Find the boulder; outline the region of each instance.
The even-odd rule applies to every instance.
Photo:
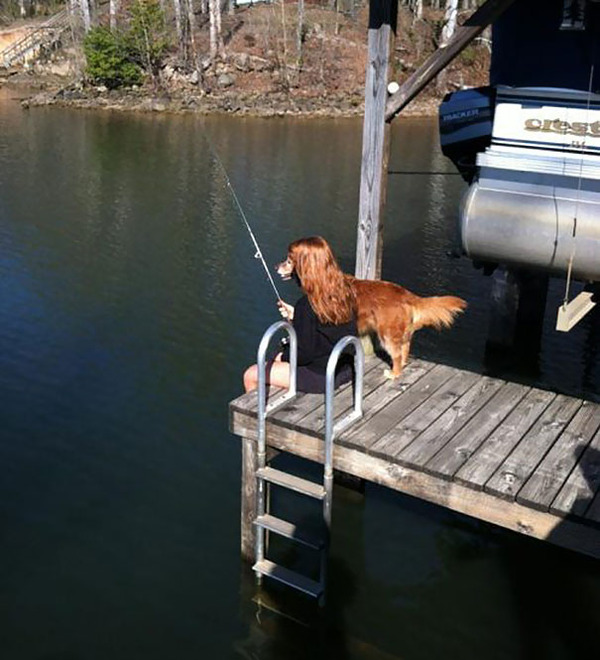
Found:
[[[223,73],[217,77],[217,85],[222,88],[231,87],[235,82],[234,78],[231,74]]]

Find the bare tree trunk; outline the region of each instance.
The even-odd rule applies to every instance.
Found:
[[[208,7],[209,3],[208,0],[201,0],[200,6],[200,10],[203,15],[207,14],[208,12]]]
[[[176,30],[178,46],[180,54],[185,53],[185,49],[183,28],[182,17],[181,0],[173,0],[174,14],[175,14]]]
[[[216,8],[216,22],[217,44],[217,53],[219,56],[223,54],[224,48],[222,32],[222,15],[221,4],[220,0],[215,0]]]
[[[90,9],[89,0],[80,0],[81,11],[84,27],[86,33],[90,30],[91,26],[91,16]]]
[[[196,23],[194,10],[193,5],[193,0],[186,0],[188,22],[189,24],[189,29],[190,45],[193,62],[195,68],[197,68],[197,54],[195,38],[196,28]]]
[[[304,0],[298,0],[297,9],[298,9],[297,26],[297,66],[300,71],[302,64],[302,60],[303,52],[302,54],[304,35],[304,27],[305,13]]]
[[[228,0],[228,11],[229,15],[233,16],[235,14],[236,0]]]
[[[19,0],[19,6],[20,16],[21,18],[25,18],[27,13],[26,10],[25,5],[25,1],[23,0]]]
[[[282,28],[283,50],[283,70],[284,82],[287,89],[289,89],[289,82],[287,62],[287,36],[285,10],[285,0],[281,0],[281,14]]]
[[[442,29],[439,46],[439,48],[445,48],[455,32],[457,22],[458,0],[446,0],[446,4],[444,20],[444,25]],[[436,80],[436,88],[439,94],[445,91],[447,76],[447,70],[441,71]]]
[[[458,8],[458,0],[446,0],[446,6],[443,29],[441,34],[440,47],[445,47],[452,37],[456,29]]]
[[[110,30],[113,31],[116,29],[116,16],[119,9],[119,0],[110,0],[109,5],[109,20]]]
[[[215,58],[223,52],[223,46],[221,20],[221,11],[220,0],[209,0],[209,22],[210,44],[210,55],[211,59]]]

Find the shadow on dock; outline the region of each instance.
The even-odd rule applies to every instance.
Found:
[[[598,645],[597,632],[600,626],[600,565],[596,559],[578,554],[554,545],[561,545],[564,535],[572,533],[559,524],[546,539],[552,543],[541,546],[540,541],[525,539],[521,536],[508,539],[503,551],[507,575],[510,581],[521,637],[521,659],[526,660],[546,660],[550,658],[568,658],[574,660],[589,658],[592,649]],[[600,473],[600,451],[588,447],[575,469],[580,469],[591,494],[597,490]],[[572,511],[586,510],[593,505],[593,495],[584,495],[574,502]]]

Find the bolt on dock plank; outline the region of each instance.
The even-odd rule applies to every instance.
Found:
[[[333,468],[488,522],[595,557],[600,559],[600,404],[518,384],[419,359],[412,359],[396,382],[384,378],[382,361],[369,357],[365,366],[364,397],[364,417],[335,440]],[[322,395],[300,394],[297,399],[267,419],[267,443],[271,448],[323,463],[324,407]],[[230,431],[243,438],[242,529],[242,553],[248,560],[253,557],[254,474],[252,468],[256,459],[256,393],[249,393],[230,402]],[[336,393],[336,416],[344,413],[352,407],[352,388],[348,385]],[[280,392],[272,391],[270,397],[278,397]]]

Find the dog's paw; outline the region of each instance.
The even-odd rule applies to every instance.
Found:
[[[394,380],[398,378],[398,376],[394,375],[392,371],[388,368],[385,368],[383,372],[385,378],[390,380]]]

